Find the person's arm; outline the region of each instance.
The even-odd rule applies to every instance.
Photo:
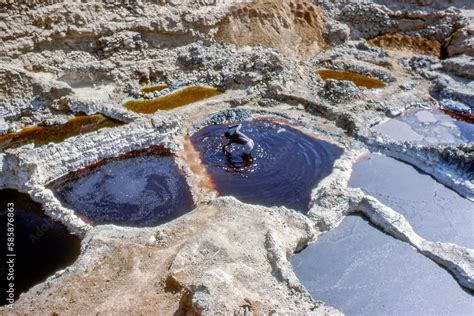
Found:
[[[241,127],[241,123],[234,125],[228,127],[229,131],[233,134],[238,133]]]
[[[223,141],[221,143],[222,149],[225,150],[226,150],[226,148],[229,144],[230,143],[230,139],[229,139],[225,137]]]
[[[242,126],[240,122],[237,126],[235,133],[239,133]]]

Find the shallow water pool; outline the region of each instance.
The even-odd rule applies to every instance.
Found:
[[[319,75],[322,79],[327,79],[342,80],[352,81],[356,86],[368,88],[369,89],[384,88],[385,84],[381,80],[364,75],[358,73],[347,71],[342,71],[326,69],[319,69],[314,72]]]
[[[420,254],[409,245],[381,232],[360,216],[351,215],[345,218],[339,227],[321,236],[319,240],[291,258],[291,262],[297,276],[312,296],[340,310],[347,315],[470,315],[474,309],[474,299],[472,294],[462,289],[448,272],[429,259]]]
[[[405,216],[417,233],[424,238],[433,241],[449,242],[474,249],[474,202],[468,200],[442,185],[427,174],[421,172],[409,165],[389,157],[375,154],[369,154],[360,158],[354,166],[349,186],[361,188],[365,192],[373,196],[396,211]]]
[[[399,116],[382,123],[372,129],[396,141],[408,141],[423,144],[452,143],[474,143],[474,125],[464,121],[458,120],[447,114],[439,110],[418,110],[408,111]]]
[[[178,168],[171,155],[161,154],[148,154],[122,159],[110,160],[86,170],[74,173],[56,181],[52,184],[52,188],[63,203],[74,210],[81,216],[95,224],[113,224],[126,226],[147,227],[159,225],[174,219],[192,210],[194,206],[192,195],[183,174]]]
[[[1,243],[0,284],[1,291],[0,298],[0,305],[5,305],[8,294],[9,283],[14,283],[14,298],[17,299],[19,295],[37,284],[41,283],[56,272],[72,264],[78,257],[80,253],[80,239],[76,236],[70,234],[66,227],[60,223],[53,220],[45,215],[40,205],[36,203],[26,194],[10,189],[2,189],[0,193],[0,203],[1,207],[0,220],[0,239]],[[14,221],[8,227],[13,227],[14,240],[11,247],[7,247],[7,225],[9,209],[12,210]],[[13,260],[14,280],[7,280],[10,267],[8,260]]]
[[[269,206],[284,206],[301,211],[307,211],[311,192],[318,182],[329,174],[332,170],[334,162],[342,153],[342,149],[335,145],[307,135],[292,127],[267,120],[253,120],[243,122],[241,131],[253,139],[255,144],[251,159],[241,157],[242,145],[232,145],[232,155],[226,155],[222,149],[223,136],[227,129],[227,125],[212,125],[204,128],[194,134],[191,139],[193,146],[198,150],[205,165],[220,195],[232,195],[244,202]]]

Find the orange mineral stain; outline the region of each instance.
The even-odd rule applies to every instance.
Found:
[[[190,137],[186,137],[183,145],[184,147],[184,159],[188,164],[192,172],[200,179],[198,186],[203,189],[208,191],[218,193],[213,182],[205,167],[201,161],[199,152],[195,149],[191,142]]]

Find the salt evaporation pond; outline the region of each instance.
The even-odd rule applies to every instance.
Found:
[[[178,168],[171,155],[164,153],[158,154],[149,154],[110,160],[98,165],[65,177],[55,182],[52,186],[60,200],[67,206],[76,211],[79,215],[96,224],[113,224],[126,226],[145,227],[155,226],[172,220],[192,210],[194,205],[191,193],[183,174]]]
[[[349,186],[361,188],[365,192],[373,196],[386,205],[405,216],[417,233],[427,240],[453,243],[474,249],[474,203],[462,197],[455,192],[440,184],[428,175],[421,172],[409,165],[389,157],[375,154],[369,154],[360,158],[354,166]]]
[[[140,100],[131,100],[125,103],[124,107],[130,110],[138,113],[151,114],[159,110],[172,110],[181,107],[209,98],[222,94],[223,92],[211,87],[191,86],[193,87],[187,87],[177,91],[164,95],[157,97],[159,98]],[[146,87],[141,90],[144,92],[157,91],[157,89],[152,90],[154,87]],[[154,86],[157,87],[161,86]]]
[[[342,149],[335,145],[305,134],[294,128],[268,120],[253,120],[243,122],[241,131],[253,139],[256,144],[251,159],[243,159],[241,155],[241,147],[233,145],[232,156],[227,155],[223,152],[221,143],[229,125],[220,124],[208,126],[195,133],[191,139],[193,146],[198,150],[205,165],[217,189],[221,195],[232,195],[244,202],[268,206],[284,206],[301,211],[308,211],[311,191],[321,179],[327,176],[332,170],[334,162],[342,153]]]
[[[339,227],[321,236],[318,241],[292,257],[291,261],[296,275],[314,298],[323,301],[349,315],[472,315],[474,311],[474,300],[472,294],[462,289],[448,272],[429,259],[420,254],[407,244],[381,232],[366,221],[363,217],[353,215],[345,218]]]
[[[474,142],[474,125],[464,121],[455,119],[439,110],[411,110],[397,117],[382,123],[372,129],[396,141],[409,141],[423,144],[446,143],[470,143]]]
[[[356,86],[360,87],[364,87],[369,89],[373,89],[384,88],[385,84],[381,81],[375,78],[370,77],[365,75],[349,71],[344,71],[325,69],[319,69],[314,72],[317,74],[324,80],[328,79],[341,80],[352,81]]]
[[[17,147],[30,143],[32,143],[36,146],[45,145],[51,143],[58,143],[63,141],[68,138],[96,131],[103,128],[119,126],[124,124],[101,114],[95,114],[93,115],[78,115],[72,118],[63,124],[46,126],[30,126],[16,132],[12,132],[4,135],[0,135],[0,150]]]
[[[25,292],[35,285],[41,283],[56,272],[72,264],[78,257],[80,253],[80,239],[76,236],[70,234],[66,227],[46,216],[43,211],[41,206],[33,201],[28,195],[11,189],[2,189],[0,193],[0,226],[1,254],[2,262],[0,266],[1,282],[0,305],[8,304],[7,300],[8,296],[7,292],[9,283],[14,282],[14,299],[18,298],[20,294]],[[9,209],[13,210],[14,223],[9,226],[14,228],[14,235],[13,252],[7,246],[7,225]],[[8,262],[10,258],[14,258],[14,281],[7,279],[10,267]]]

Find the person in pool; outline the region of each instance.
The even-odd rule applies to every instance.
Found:
[[[228,131],[224,134],[225,140],[224,138],[224,143],[222,148],[227,154],[231,154],[226,148],[233,143],[238,144],[244,145],[243,154],[244,157],[250,157],[252,151],[254,147],[254,141],[249,137],[240,131],[242,126],[240,123],[237,125],[229,126]]]

